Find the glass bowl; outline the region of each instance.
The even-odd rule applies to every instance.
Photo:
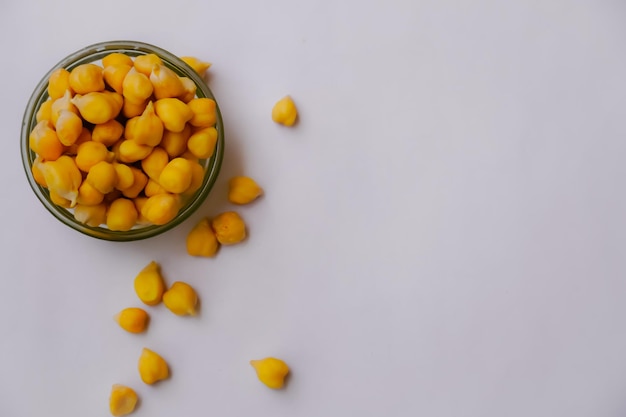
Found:
[[[58,220],[75,230],[91,237],[112,241],[133,241],[155,236],[173,228],[185,220],[203,203],[213,186],[218,176],[224,154],[224,134],[222,118],[217,101],[206,83],[189,65],[173,54],[159,47],[142,42],[121,40],[97,43],[75,52],[63,59],[48,72],[37,85],[27,105],[22,124],[20,145],[23,164],[28,181],[35,194],[47,210]],[[70,71],[75,67],[82,64],[97,62],[107,55],[114,52],[120,52],[135,58],[140,55],[157,54],[166,66],[179,75],[190,78],[196,85],[196,97],[212,99],[216,101],[216,111],[217,115],[215,127],[218,133],[215,151],[210,158],[198,161],[206,168],[202,184],[196,192],[183,201],[180,210],[174,219],[163,225],[138,225],[127,231],[113,231],[103,225],[96,227],[86,225],[75,219],[72,210],[59,206],[52,202],[48,190],[36,182],[32,172],[32,165],[37,155],[29,148],[29,136],[36,123],[36,114],[42,103],[48,99],[47,85],[50,76],[57,68],[64,68]]]

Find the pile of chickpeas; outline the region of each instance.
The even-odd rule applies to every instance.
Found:
[[[196,85],[191,79],[177,75],[155,53],[135,57],[115,52],[103,58],[100,65],[94,63],[82,64],[69,71],[63,68],[55,70],[49,78],[48,89],[49,99],[40,106],[36,116],[37,123],[29,137],[29,147],[37,155],[31,168],[36,182],[47,188],[52,202],[66,208],[72,208],[75,218],[82,223],[95,227],[104,225],[113,231],[127,231],[138,225],[163,225],[175,218],[185,200],[196,192],[202,184],[206,169],[199,161],[212,157],[218,138],[216,104],[211,98],[196,98]],[[209,64],[192,57],[182,58],[203,76]]]

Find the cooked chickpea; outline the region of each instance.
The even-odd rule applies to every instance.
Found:
[[[246,227],[243,220],[238,213],[231,211],[227,212],[224,212],[213,218],[211,225],[214,232],[219,243],[226,245],[236,244],[244,240],[246,236]]]
[[[179,194],[185,192],[191,184],[192,176],[192,172],[191,163],[184,158],[179,157],[171,160],[162,170],[159,176],[158,182],[167,190],[172,193]]]
[[[106,221],[107,226],[110,230],[117,231],[128,231],[134,226],[135,226],[138,215],[134,204],[131,200],[124,198],[118,198],[111,203],[107,212]]]
[[[278,124],[282,124],[286,126],[291,126],[295,124],[298,114],[297,109],[293,100],[290,96],[285,96],[275,104],[272,110],[272,120]]]

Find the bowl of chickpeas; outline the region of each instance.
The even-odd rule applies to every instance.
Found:
[[[26,107],[21,130],[21,154],[27,180],[38,199],[55,218],[73,229],[91,237],[114,241],[133,241],[155,236],[173,228],[185,220],[204,202],[219,174],[224,151],[224,129],[219,107],[203,76],[210,64],[193,57],[179,57],[157,46],[135,41],[111,41],[91,45],[69,55],[48,71],[36,87]]]

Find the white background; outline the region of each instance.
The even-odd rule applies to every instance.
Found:
[[[107,416],[110,385],[117,382],[135,387],[142,400],[135,416],[427,416],[614,417],[626,415],[626,164],[626,2],[619,0],[546,0],[206,1],[110,0],[105,2],[0,0],[0,135],[5,146],[0,173],[3,188],[0,277],[0,417]],[[195,55],[213,63],[208,81],[223,111],[227,143],[223,169],[216,187],[198,213],[174,230],[146,241],[127,243],[100,242],[71,230],[47,214],[29,188],[20,161],[18,144],[23,110],[36,83],[59,59],[89,44],[119,38],[153,43],[180,55]],[[129,335],[116,326],[112,316],[126,306],[140,306],[131,286],[136,273],[151,260],[161,263],[167,281],[184,280],[197,288],[203,304],[198,318],[177,318],[162,306],[148,309],[153,321],[146,335]],[[228,178],[242,174],[255,177],[267,192],[261,200],[238,210],[249,225],[249,239],[241,245],[222,249],[215,259],[191,259],[184,250],[185,233],[201,218],[232,208],[225,198]],[[293,370],[287,389],[275,393],[259,383],[247,361],[271,355],[285,359]],[[172,378],[151,388],[140,381],[135,364],[144,345],[162,354],[171,364]],[[300,109],[300,123],[291,130],[274,124],[269,116],[274,102],[290,93]]]

